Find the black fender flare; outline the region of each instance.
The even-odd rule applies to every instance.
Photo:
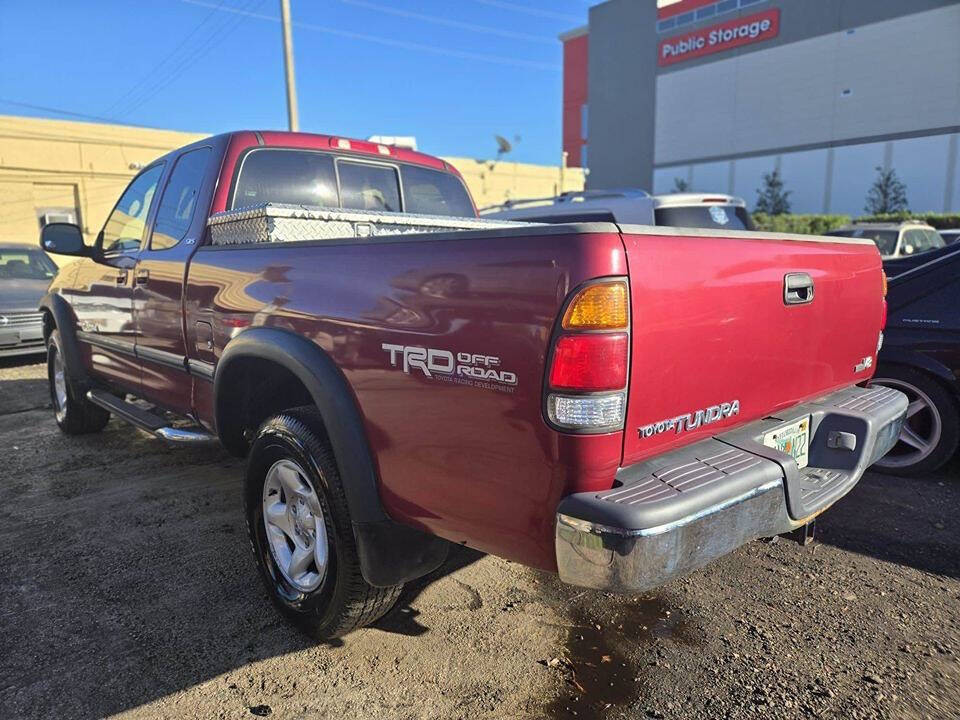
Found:
[[[391,520],[380,500],[378,475],[360,411],[348,382],[339,368],[325,351],[307,338],[285,329],[259,327],[245,330],[228,343],[217,365],[214,377],[214,401],[217,428],[222,427],[219,416],[223,394],[232,390],[224,385],[227,370],[238,358],[255,358],[271,362],[283,367],[297,377],[308,391],[323,419],[343,483],[364,579],[372,585],[384,587],[412,580],[437,568],[447,557],[448,541]]]
[[[955,394],[960,395],[960,381],[951,369],[937,360],[922,353],[905,348],[895,346],[882,348],[878,358],[878,364],[897,364],[922,370],[934,376],[949,387]]]
[[[46,294],[41,300],[38,307],[41,312],[49,313],[59,333],[67,377],[75,389],[85,391],[89,385],[89,380],[82,363],[76,331],[75,315],[68,302],[59,294],[52,292]],[[45,320],[45,341],[49,335]]]

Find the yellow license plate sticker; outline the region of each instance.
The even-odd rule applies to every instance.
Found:
[[[795,422],[764,434],[763,439],[763,444],[793,457],[797,464],[798,468],[803,469],[808,465],[809,457],[810,415]]]

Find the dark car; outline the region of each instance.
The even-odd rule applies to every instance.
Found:
[[[960,440],[960,283],[960,246],[950,246],[921,256],[888,261],[883,264],[889,277],[888,304],[888,320],[883,347],[878,357],[879,365],[872,383],[895,388],[907,394],[910,404],[899,442],[892,451],[874,466],[878,469],[904,475],[918,475],[937,470],[955,454]]]
[[[42,250],[13,244],[0,244],[0,357],[38,353],[45,352],[42,324],[42,316],[38,309],[40,301],[46,293],[51,280],[57,274],[57,266]]]

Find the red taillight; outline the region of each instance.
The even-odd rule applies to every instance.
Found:
[[[600,280],[586,284],[572,294],[553,342],[551,361],[547,375],[547,390],[544,400],[546,418],[554,428],[565,431],[595,433],[619,431],[623,429],[625,415],[629,349],[629,295],[626,277]]]
[[[586,391],[620,390],[625,387],[627,378],[628,337],[626,333],[604,334],[571,334],[560,337],[555,346],[549,377],[549,383],[552,389]]]
[[[887,301],[884,299],[882,302],[881,318],[880,329],[881,331],[885,330],[887,322],[888,310]]]

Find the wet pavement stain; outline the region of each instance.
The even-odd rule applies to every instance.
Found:
[[[564,656],[542,662],[547,666],[557,668],[565,678],[564,690],[546,709],[547,718],[608,718],[614,711],[628,708],[640,698],[649,667],[637,665],[630,652],[638,647],[667,641],[690,646],[698,644],[698,633],[684,621],[682,613],[666,599],[656,595],[618,598],[588,591],[574,595],[557,588],[557,600],[563,607],[569,619]],[[596,602],[602,596],[604,603]]]

